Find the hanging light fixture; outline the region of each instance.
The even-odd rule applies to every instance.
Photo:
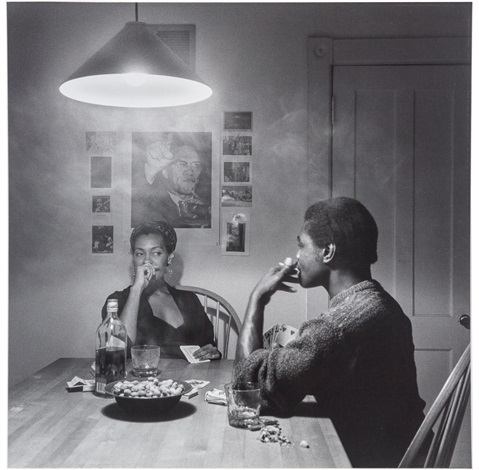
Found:
[[[133,108],[147,108],[177,106],[199,102],[211,96],[213,91],[160,39],[149,30],[146,23],[138,22],[138,4],[135,5],[136,20],[129,22],[106,44],[60,86],[60,93],[72,99],[93,104]]]

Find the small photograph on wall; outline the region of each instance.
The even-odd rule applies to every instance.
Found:
[[[222,241],[222,255],[249,255],[249,215],[241,212],[239,213],[230,213],[224,214],[223,218]]]
[[[207,132],[133,132],[132,137],[132,188],[131,227],[148,220],[165,220],[176,228],[198,229],[211,228],[212,175],[212,134]]]
[[[222,185],[222,196],[221,201],[222,207],[252,207],[252,186],[240,186]]]
[[[110,213],[110,196],[108,195],[97,196],[99,195],[95,196],[92,196],[92,212],[95,213]]]
[[[223,163],[223,183],[251,183],[251,166],[250,162],[244,161],[236,161],[232,162],[228,161]]]
[[[108,154],[110,155],[115,153],[116,139],[116,132],[96,132],[90,131],[86,133],[86,149],[88,153],[95,154]]]
[[[112,178],[112,157],[94,156],[91,159],[91,188],[111,188]]]
[[[114,241],[113,234],[113,226],[107,225],[96,225],[92,227],[92,254],[109,254],[113,253],[113,245]]]
[[[252,112],[224,112],[224,130],[231,130],[252,131]]]
[[[223,155],[237,156],[243,156],[252,155],[252,136],[242,135],[224,135],[223,140],[222,147]]]

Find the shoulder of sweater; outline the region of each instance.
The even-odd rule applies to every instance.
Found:
[[[308,328],[324,328],[325,325],[330,325],[330,328],[358,327],[369,322],[376,322],[385,319],[389,321],[398,316],[393,314],[398,314],[402,317],[407,318],[398,303],[376,281],[369,281],[361,286],[355,286],[342,294],[340,298],[336,298],[332,307],[326,312],[320,313],[316,318],[307,321],[301,326],[302,331]]]
[[[396,300],[379,285],[379,289],[367,289],[353,293],[330,309],[328,315],[334,318],[344,326],[348,325],[354,325],[359,328],[362,325],[371,324],[386,321],[389,323],[407,319],[407,317]]]

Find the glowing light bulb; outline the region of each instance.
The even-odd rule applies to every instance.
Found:
[[[133,87],[139,87],[145,84],[148,79],[148,74],[135,72],[133,73],[128,73],[124,74],[124,79],[127,84]]]

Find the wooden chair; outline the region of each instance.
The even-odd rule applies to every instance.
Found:
[[[434,436],[430,444],[424,464],[424,468],[445,468],[449,467],[470,395],[470,345],[468,345],[430,409],[407,450],[399,465],[400,468],[418,467],[417,457],[421,454],[425,455],[427,443],[431,435],[431,430],[434,430]]]
[[[189,286],[177,285],[176,289],[195,293],[199,298],[203,306],[205,312],[209,317],[213,325],[214,331],[214,339],[220,352],[222,353],[222,358],[226,359],[228,355],[228,350],[231,328],[238,335],[241,328],[241,322],[234,308],[222,297],[209,290],[202,288]],[[222,326],[220,329],[220,322]]]

